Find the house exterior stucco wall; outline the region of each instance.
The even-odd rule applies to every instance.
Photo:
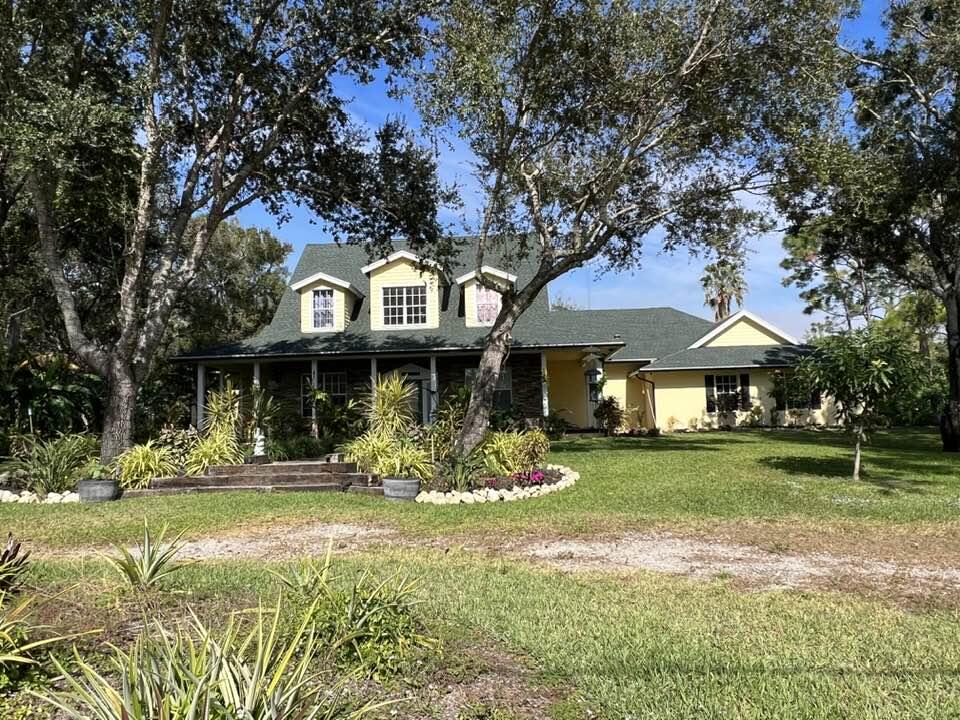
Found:
[[[603,389],[603,396],[616,398],[620,406],[624,411],[624,421],[625,429],[653,428],[653,420],[650,415],[646,400],[646,390],[647,384],[640,380],[629,375],[641,367],[640,363],[608,363],[604,365],[605,383]]]
[[[585,372],[580,362],[583,352],[551,352],[546,355],[549,409],[577,427],[588,427],[592,424],[587,416],[587,406]]]
[[[776,401],[771,396],[774,384],[772,369],[742,368],[648,373],[647,377],[655,383],[655,391],[657,414],[657,426],[662,430],[703,429],[729,424],[742,425],[756,422],[746,410],[732,414],[706,413],[705,375],[743,374],[748,373],[750,377],[750,400],[752,406],[760,405],[764,411],[758,423],[765,426],[778,425],[832,425],[837,423],[832,401],[824,397],[821,409],[799,411],[788,413],[776,412]]]

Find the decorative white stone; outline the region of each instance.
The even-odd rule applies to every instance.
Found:
[[[63,503],[79,503],[80,499],[79,494],[75,492],[67,492],[63,497],[61,501]]]

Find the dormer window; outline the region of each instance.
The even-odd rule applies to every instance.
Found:
[[[313,310],[313,328],[319,330],[332,330],[335,326],[335,309],[334,293],[333,289],[327,288],[314,289],[312,294],[313,300],[312,308]]]
[[[383,326],[422,326],[427,324],[427,289],[425,285],[416,285],[412,286],[383,287]]]
[[[493,325],[499,313],[501,308],[501,294],[493,289],[478,285],[476,286],[476,319],[479,325]]]

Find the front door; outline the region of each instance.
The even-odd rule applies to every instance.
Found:
[[[601,385],[602,371],[598,368],[586,370],[585,377],[587,400],[587,411],[586,426],[592,428],[597,427],[597,423],[594,413],[601,400]]]

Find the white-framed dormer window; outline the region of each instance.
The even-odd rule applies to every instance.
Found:
[[[421,326],[427,324],[427,289],[425,285],[416,285],[412,286],[383,287],[383,326]]]
[[[320,330],[334,329],[335,323],[335,308],[334,291],[329,288],[314,289],[312,295],[313,328]]]
[[[501,309],[501,294],[496,290],[477,284],[476,289],[476,320],[478,324],[487,325],[492,325],[495,321]]]

